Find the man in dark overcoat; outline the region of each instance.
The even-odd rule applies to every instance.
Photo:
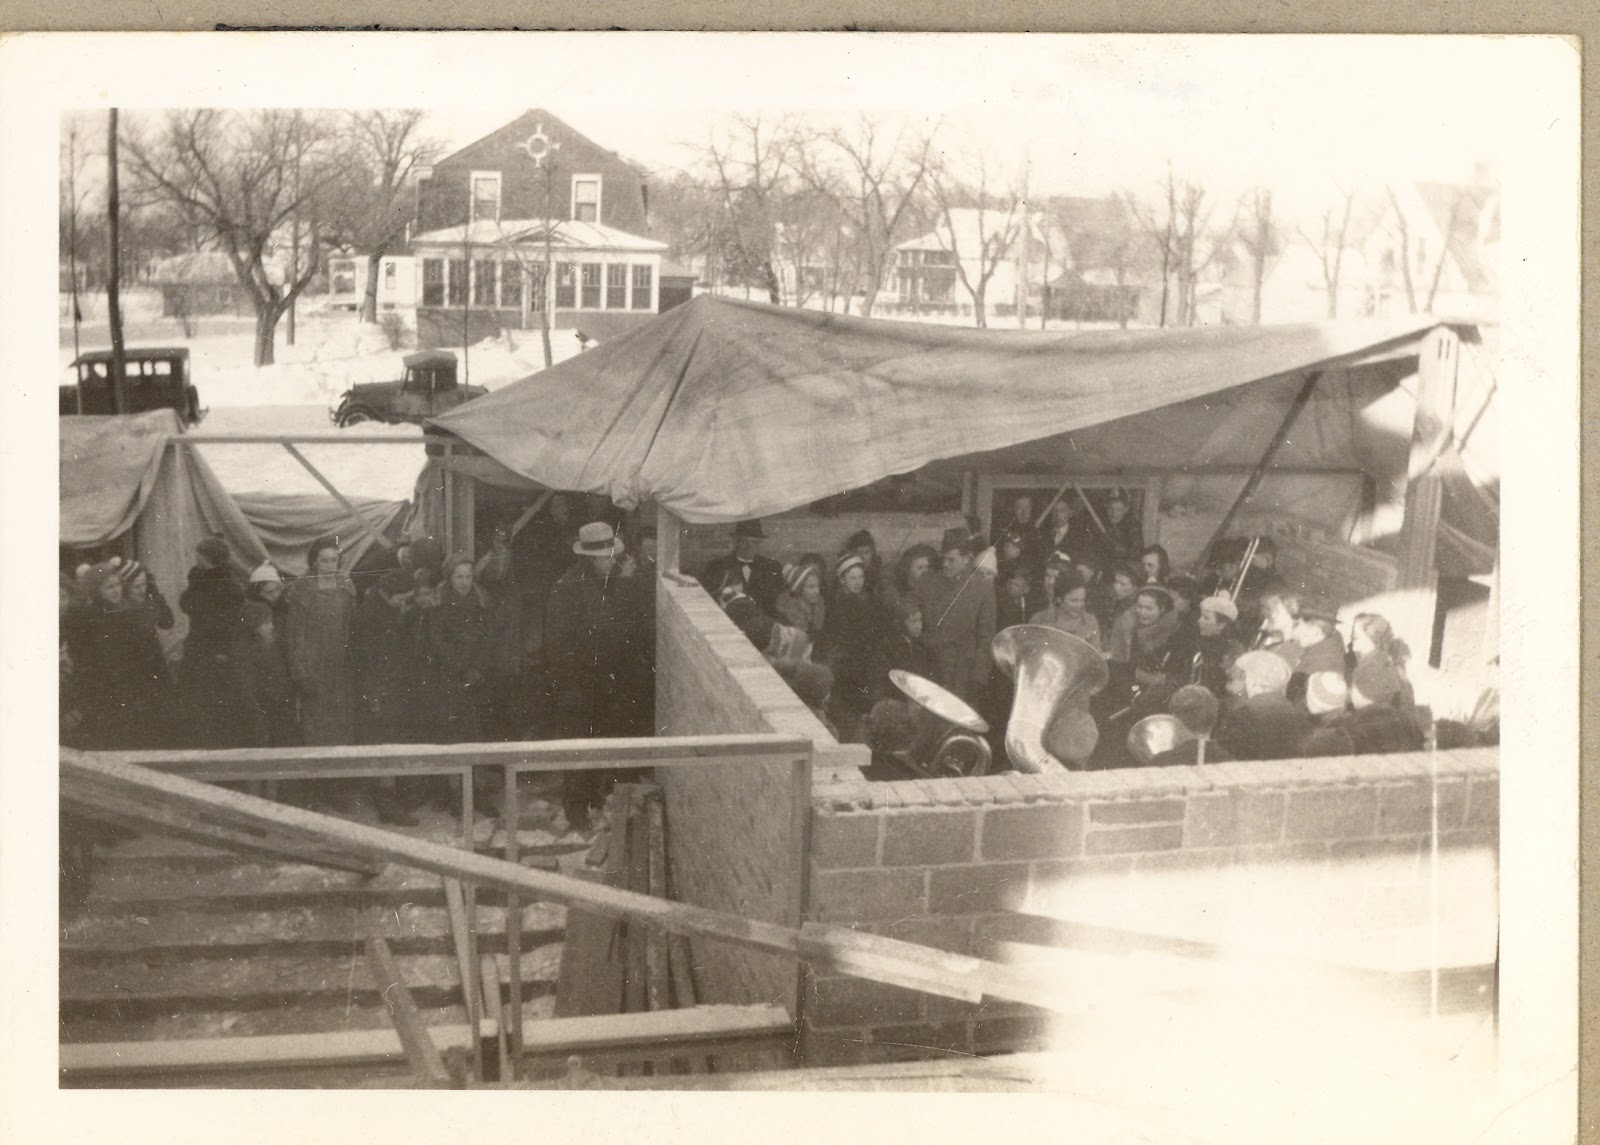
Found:
[[[993,665],[991,644],[996,632],[996,613],[993,581],[979,573],[976,566],[977,542],[965,529],[947,529],[941,543],[942,563],[940,571],[928,573],[918,583],[916,592],[922,607],[924,638],[934,651],[935,681],[975,707],[984,700]]]
[[[760,553],[761,542],[766,536],[759,520],[745,520],[735,526],[733,551],[708,562],[700,579],[703,587],[715,597],[728,585],[737,585],[758,604],[764,615],[775,616],[777,597],[786,587],[781,564]]]

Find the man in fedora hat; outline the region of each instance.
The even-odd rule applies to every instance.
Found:
[[[618,563],[625,547],[610,524],[598,521],[582,525],[571,550],[580,558],[551,587],[546,607],[544,642],[547,696],[550,706],[550,730],[558,739],[650,735],[653,723],[653,580],[621,576]],[[569,824],[584,830],[592,810],[603,803],[609,777],[601,771],[574,771],[563,776],[563,806]]]
[[[714,596],[730,584],[740,585],[767,616],[776,615],[777,596],[786,588],[781,564],[759,553],[760,543],[766,537],[760,520],[744,520],[735,525],[733,538],[734,546],[731,552],[708,562],[700,579],[703,586]]]

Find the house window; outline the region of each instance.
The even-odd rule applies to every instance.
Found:
[[[521,265],[513,260],[508,260],[501,264],[500,285],[500,306],[505,309],[520,310],[522,305],[523,287],[523,271]]]
[[[627,309],[628,266],[622,263],[606,264],[605,271],[606,286],[605,295],[605,309]]]
[[[577,271],[576,264],[569,262],[558,262],[556,269],[556,295],[555,304],[557,309],[576,309],[576,287]]]
[[[447,304],[451,306],[461,306],[466,304],[468,276],[468,265],[466,259],[450,259],[448,263],[448,270],[446,278],[446,286]]]
[[[602,263],[582,263],[582,290],[581,309],[601,309],[601,279]]]
[[[436,307],[444,305],[445,293],[445,265],[442,259],[430,258],[423,260],[423,276],[422,305],[429,307]]]
[[[383,286],[386,291],[393,291],[397,286],[397,266],[395,263],[386,261],[384,264],[384,275]]]
[[[500,215],[501,179],[499,172],[472,172],[471,177],[471,217],[472,221],[483,220],[498,220]]]
[[[341,259],[330,263],[330,273],[332,281],[331,293],[337,296],[353,294],[356,290],[356,271],[354,261]]]
[[[496,303],[496,284],[498,263],[492,260],[480,259],[473,262],[474,279],[473,288],[473,305],[494,307]]]
[[[601,189],[601,177],[596,176],[574,176],[572,184],[572,216],[574,220],[596,223],[600,223]]]
[[[631,267],[632,283],[632,310],[652,310],[653,276],[653,267],[649,264],[636,264]]]

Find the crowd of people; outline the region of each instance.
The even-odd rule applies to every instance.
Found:
[[[875,776],[903,776],[909,702],[888,676],[896,667],[932,680],[976,710],[989,725],[994,758],[1003,762],[1005,729],[1014,701],[1013,680],[996,668],[990,645],[997,632],[1019,624],[1045,625],[1081,640],[1105,659],[1109,682],[1090,701],[1099,737],[1092,757],[1075,765],[1115,767],[1208,760],[1293,758],[1420,749],[1430,723],[1407,680],[1408,651],[1382,615],[1354,615],[1347,646],[1332,607],[1287,590],[1275,572],[1271,538],[1224,540],[1195,571],[1175,571],[1164,547],[1146,543],[1127,496],[1117,491],[1100,513],[1059,500],[1037,517],[1030,496],[1019,496],[987,544],[974,520],[945,532],[937,549],[921,542],[885,559],[867,530],[845,538],[835,554],[807,553],[785,566],[761,552],[765,531],[757,520],[736,526],[733,551],[706,564],[700,581],[836,737],[873,746]],[[1129,743],[1131,729],[1153,715],[1172,715],[1178,743],[1151,758]]]
[[[320,537],[309,545],[304,575],[290,577],[270,563],[242,569],[220,536],[201,540],[174,611],[139,563],[114,557],[64,572],[61,584],[61,742],[89,749],[273,747],[404,742],[453,743],[495,739],[649,735],[653,729],[654,605],[652,539],[632,553],[606,519],[577,525],[567,498],[557,495],[514,547],[509,525],[495,527],[487,553],[447,553],[429,537],[399,547],[392,566],[352,575],[341,568],[338,538]],[[420,805],[442,797],[431,784],[389,785],[372,792],[362,785],[324,785],[322,796],[344,811],[370,796],[380,819],[411,824]],[[603,795],[579,772],[566,791],[568,820],[581,825]],[[161,631],[172,629],[181,611],[188,628],[173,657],[164,652]]]

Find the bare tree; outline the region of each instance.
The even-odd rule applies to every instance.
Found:
[[[331,204],[350,190],[350,173],[329,144],[331,135],[323,118],[283,109],[238,112],[215,109],[173,111],[147,138],[128,131],[126,138],[133,175],[144,191],[171,204],[190,225],[225,254],[252,303],[256,320],[253,360],[258,367],[274,363],[276,324],[318,273],[334,210]],[[308,232],[307,255],[294,277],[275,276],[271,268],[276,248],[292,219]],[[298,178],[293,177],[296,155],[300,157]]]
[[[1231,227],[1216,229],[1210,224],[1216,205],[1203,184],[1196,180],[1180,179],[1169,164],[1156,205],[1143,205],[1131,195],[1126,199],[1161,264],[1162,282],[1161,325],[1166,326],[1170,317],[1177,325],[1193,325],[1197,318],[1197,286],[1204,272],[1218,259],[1231,234]],[[1169,280],[1177,287],[1176,306],[1170,305]]]
[[[957,276],[973,300],[975,325],[986,328],[986,294],[992,276],[1011,251],[1027,222],[1023,217],[1024,199],[1022,190],[1012,187],[997,193],[990,188],[989,160],[980,148],[976,153],[974,174],[971,183],[953,175],[947,162],[933,165],[928,182],[942,219],[941,237],[954,257]],[[1025,266],[1019,269],[1025,288]]]
[[[890,138],[881,123],[863,114],[852,129],[833,128],[796,154],[800,173],[807,184],[833,201],[848,227],[863,294],[862,313],[870,316],[887,273],[895,244],[901,241],[919,209],[933,154],[933,135],[913,139],[901,130]]]
[[[417,169],[434,161],[443,148],[421,130],[425,112],[415,109],[377,109],[345,112],[342,120],[348,142],[347,160],[352,167],[351,194],[340,200],[339,238],[365,253],[368,273],[358,318],[369,324],[377,321],[377,294],[382,258],[401,241],[416,207],[410,183]]]
[[[1175,254],[1175,239],[1177,223],[1177,183],[1170,165],[1163,186],[1163,198],[1159,206],[1151,207],[1143,204],[1131,193],[1124,194],[1124,201],[1154,253],[1159,264],[1161,280],[1161,295],[1158,325],[1164,328],[1168,322],[1171,269]]]
[[[1425,313],[1432,314],[1444,269],[1456,228],[1466,204],[1466,193],[1459,189],[1452,199],[1447,218],[1442,234],[1440,248],[1434,268],[1424,309]]]
[[[1350,227],[1357,193],[1353,190],[1341,190],[1339,203],[1324,209],[1319,221],[1319,228],[1315,236],[1302,228],[1297,228],[1297,233],[1318,257],[1327,298],[1327,318],[1332,319],[1338,318],[1338,303],[1344,253],[1348,249]]]
[[[1399,253],[1398,261],[1407,302],[1408,313],[1414,314],[1418,311],[1415,286],[1411,263],[1411,236],[1407,216],[1391,184],[1385,188],[1388,201],[1392,210],[1393,228]]]
[[[782,209],[791,182],[792,154],[797,144],[796,128],[785,120],[770,125],[758,117],[735,116],[726,130],[713,136],[702,153],[711,185],[718,192],[725,258],[735,280],[765,289],[772,304],[782,304],[782,282],[776,266]]]
[[[1282,228],[1274,213],[1271,190],[1258,186],[1246,193],[1241,200],[1234,230],[1240,244],[1249,256],[1252,292],[1251,324],[1257,326],[1261,323],[1263,283],[1269,270],[1283,252]]]

